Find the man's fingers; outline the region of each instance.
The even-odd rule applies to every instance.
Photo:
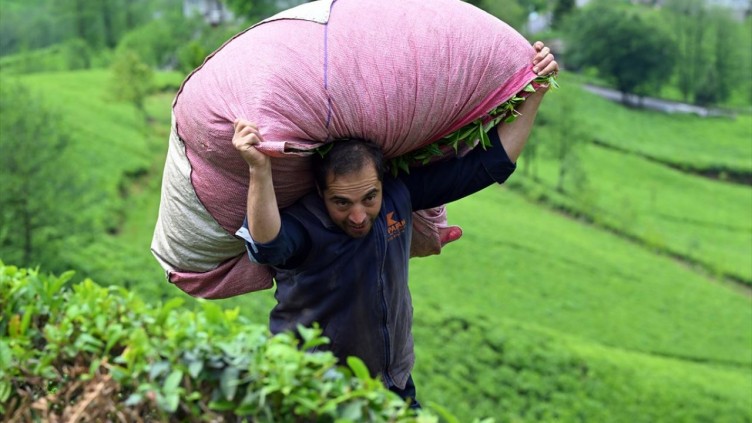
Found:
[[[260,139],[254,135],[249,136],[240,139],[236,139],[233,143],[236,149],[245,157],[253,157],[261,153],[257,149],[260,143]]]
[[[251,126],[242,126],[240,130],[238,132],[239,135],[244,136],[252,134],[257,134],[258,130],[255,128]]]
[[[263,140],[261,135],[257,126],[243,119],[236,119],[234,123],[235,131],[232,141],[235,148],[241,151],[251,150],[260,144]]]
[[[247,120],[241,118],[237,118],[233,123],[233,127],[236,132],[241,131],[246,128],[251,128],[255,130],[259,130],[258,129],[257,125]]]
[[[533,45],[537,52],[533,60],[533,72],[539,75],[547,75],[558,72],[558,65],[555,60],[555,58],[549,47],[545,47],[542,42],[538,41]]]
[[[545,47],[537,53],[533,60],[533,64],[537,64],[550,55],[550,49],[547,47]]]
[[[255,133],[249,133],[251,134],[246,134],[242,136],[239,140],[239,143],[242,145],[251,146],[255,146],[260,144],[261,143],[261,139],[259,135]]]
[[[254,136],[261,140],[262,138],[259,129],[254,125],[250,124],[246,126],[241,122],[236,128],[235,134],[236,137],[240,137],[242,138],[250,136]]]
[[[554,56],[550,54],[549,54],[537,63],[535,66],[538,70],[535,72],[540,73],[539,71],[546,68],[552,64],[555,60]]]
[[[546,65],[540,65],[533,68],[534,72],[539,75],[544,75],[542,76],[558,73],[558,64],[555,60],[546,61]]]

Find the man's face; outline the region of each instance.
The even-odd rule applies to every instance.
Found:
[[[333,222],[352,238],[359,238],[368,234],[372,228],[374,222],[380,211],[382,200],[382,184],[373,165],[368,165],[353,173],[336,176],[330,174],[327,178],[327,189],[321,193],[329,215]]]

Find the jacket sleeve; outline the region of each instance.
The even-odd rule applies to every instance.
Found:
[[[398,176],[406,185],[410,193],[413,210],[420,210],[439,206],[463,198],[481,190],[495,183],[503,184],[516,168],[516,164],[511,161],[501,144],[496,127],[488,133],[492,146],[485,149],[480,145],[464,156],[420,167],[411,168],[409,173]]]
[[[296,262],[306,257],[310,248],[310,238],[307,232],[301,223],[283,213],[281,216],[281,227],[278,236],[272,241],[265,243],[258,243],[253,240],[248,229],[247,219],[243,221],[243,225],[236,233],[237,236],[244,240],[249,257],[252,262],[264,265],[269,265],[277,267],[283,267],[294,266]]]

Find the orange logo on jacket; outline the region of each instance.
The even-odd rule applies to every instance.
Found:
[[[405,231],[406,221],[405,219],[395,220],[394,213],[396,212],[392,211],[386,214],[386,219],[388,234],[388,242],[399,236]]]

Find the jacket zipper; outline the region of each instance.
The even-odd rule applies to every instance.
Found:
[[[382,311],[382,331],[384,339],[384,359],[385,363],[383,376],[388,387],[394,386],[394,382],[389,374],[389,370],[391,359],[391,349],[388,325],[388,308],[385,296],[385,284],[383,279],[385,259],[386,259],[386,249],[387,243],[385,233],[383,230],[378,233],[382,234],[381,241],[381,263],[379,275],[380,292]]]

